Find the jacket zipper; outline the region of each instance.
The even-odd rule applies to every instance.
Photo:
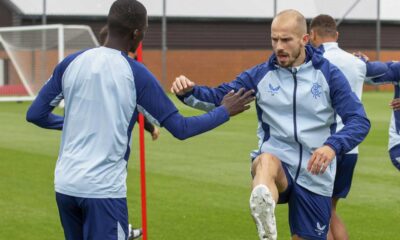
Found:
[[[294,81],[293,103],[293,116],[294,132],[294,136],[295,140],[299,145],[300,150],[299,153],[299,163],[294,180],[294,182],[296,182],[299,175],[302,162],[302,144],[298,141],[297,130],[297,120],[296,115],[297,111],[296,107],[296,103],[297,97],[296,99],[297,89],[297,78],[296,73],[297,75],[297,69],[295,68],[294,67],[291,71]]]

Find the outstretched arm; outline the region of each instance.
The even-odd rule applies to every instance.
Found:
[[[371,79],[374,83],[381,84],[393,83],[397,84],[400,80],[400,62],[386,62],[388,63],[383,63],[387,66],[388,70],[384,74],[376,77],[372,77]],[[367,64],[367,69],[371,67],[372,66]]]
[[[217,107],[211,111],[200,116],[188,117],[184,117],[178,113],[178,111],[174,105],[164,92],[155,77],[143,66],[138,63],[134,63],[133,67],[138,96],[137,101],[139,111],[147,113],[145,115],[151,115],[154,119],[158,121],[159,125],[163,126],[177,138],[182,140],[202,133],[210,130],[228,121],[230,116],[233,116],[249,108],[249,103],[254,100],[253,91],[245,92],[244,88],[235,93],[231,92],[226,95],[221,102],[221,106]]]
[[[390,64],[378,61],[371,61],[373,62],[367,61],[369,62],[366,62],[367,71],[366,73],[366,77],[369,78],[375,82],[374,79],[377,79],[385,75],[389,69]],[[376,82],[378,83],[377,80]]]
[[[215,88],[211,88],[206,86],[198,86],[192,81],[186,77],[182,75],[175,79],[173,83],[171,88],[171,92],[175,94],[185,104],[190,106],[201,110],[208,111],[220,105],[224,95],[233,90],[235,92],[242,88],[246,90],[252,90],[256,91],[255,81],[254,80],[258,74],[262,74],[262,71],[259,71],[260,67],[257,66],[240,74],[236,79],[229,83],[225,83]]]
[[[390,65],[394,62],[389,62],[373,61],[369,61],[369,57],[363,53],[362,52],[358,52],[353,54],[365,63],[366,65],[366,82],[369,82],[373,84],[386,84],[395,82],[399,81],[393,79],[390,72],[389,73],[390,67]]]
[[[168,131],[172,133],[175,137],[181,140],[197,135],[212,129],[220,125],[229,120],[229,116],[233,116],[242,112],[250,108],[249,103],[254,100],[254,97],[250,96],[254,93],[251,90],[246,92],[242,87],[236,94],[232,91],[225,95],[220,106],[203,115],[185,118],[178,113],[176,113],[167,118],[164,124]]]

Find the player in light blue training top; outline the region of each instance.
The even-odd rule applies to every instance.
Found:
[[[337,41],[339,36],[337,29],[335,20],[330,15],[319,15],[312,19],[310,25],[310,43],[323,52],[323,56],[340,69],[349,82],[352,90],[357,96],[361,100],[364,82],[367,78],[367,68],[365,62],[353,55],[339,48]],[[358,158],[358,146],[341,156],[337,156],[337,168],[332,199],[332,215],[330,225],[330,239],[348,239],[348,234],[344,224],[337,215],[336,209],[339,198],[346,198],[350,190],[351,186],[354,169]],[[382,75],[388,70],[385,64],[378,64],[369,69],[368,73],[370,77],[377,77]],[[337,131],[341,130],[344,126],[340,116],[336,115]]]
[[[394,166],[400,171],[400,84],[400,62],[395,62],[391,61],[386,63],[380,62],[388,67],[388,71],[383,75],[376,77],[371,77],[372,82],[376,84],[394,84],[394,98],[390,104],[393,109],[389,129],[389,136],[388,149],[391,161]],[[365,55],[361,55],[367,64],[367,70],[374,69],[376,62],[369,62],[367,57]]]
[[[223,95],[230,91],[242,88],[251,89],[256,92],[256,104],[258,123],[259,148],[252,155],[253,190],[250,197],[250,208],[257,227],[259,239],[277,239],[277,234],[274,210],[277,203],[288,203],[290,228],[293,239],[326,239],[331,217],[331,199],[336,169],[336,158],[356,147],[367,135],[370,125],[361,102],[352,91],[346,78],[341,71],[322,56],[321,52],[308,45],[307,22],[302,14],[294,10],[285,10],[275,17],[271,26],[271,39],[274,53],[269,60],[242,73],[233,81],[214,88],[198,86],[184,76],[177,78],[171,89],[186,104],[208,110],[220,105]],[[335,118],[337,113],[341,117],[345,125],[341,130],[337,130]]]
[[[70,55],[57,65],[51,77],[43,87],[27,113],[27,120],[43,128],[62,130],[62,139],[55,171],[55,187],[57,203],[66,240],[88,239],[119,240],[128,238],[128,214],[126,200],[126,191],[127,163],[130,153],[131,133],[139,111],[151,117],[179,139],[184,139],[212,129],[229,120],[229,117],[248,109],[248,105],[254,98],[251,91],[246,92],[242,89],[236,93],[229,93],[224,99],[223,105],[206,114],[200,116],[185,118],[180,115],[155,78],[145,66],[128,57],[126,52],[135,50],[142,39],[147,28],[147,11],[142,4],[134,0],[117,0],[111,6],[108,17],[109,38],[104,47],[93,48]],[[65,116],[58,116],[51,113],[62,98],[65,102]]]

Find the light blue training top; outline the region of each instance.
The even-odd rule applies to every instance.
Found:
[[[215,88],[196,86],[192,92],[180,97],[185,104],[208,111],[221,104],[222,97],[230,91],[242,88],[255,90],[256,96],[256,106],[258,122],[257,134],[258,138],[258,149],[251,154],[253,158],[263,153],[270,153],[279,158],[287,167],[290,175],[296,183],[312,192],[325,196],[331,196],[336,172],[336,160],[333,160],[324,173],[320,175],[313,175],[306,169],[314,150],[324,145],[330,146],[338,156],[346,153],[355,147],[365,138],[369,131],[370,124],[360,100],[352,91],[346,78],[340,70],[323,57],[320,51],[306,45],[306,58],[304,63],[298,67],[292,68],[283,68],[278,65],[275,54],[267,61],[241,73],[231,82],[223,84]],[[335,119],[336,113],[342,118],[345,125],[339,132]]]
[[[27,120],[41,127],[51,129],[63,129],[62,138],[55,173],[55,190],[60,193],[72,196],[90,198],[122,198],[126,197],[127,162],[130,154],[131,133],[139,111],[152,118],[178,138],[183,139],[199,134],[214,128],[229,120],[229,115],[225,107],[220,107],[210,112],[200,116],[185,118],[180,115],[174,105],[166,95],[156,79],[145,66],[129,58],[126,54],[114,49],[103,47],[99,47],[76,53],[65,58],[55,69],[51,78],[43,87],[27,113]],[[66,100],[64,117],[55,115],[50,112],[55,108],[62,99]]]

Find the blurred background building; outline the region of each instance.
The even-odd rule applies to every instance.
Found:
[[[142,3],[148,8],[149,22],[149,28],[143,44],[143,54],[144,62],[163,84],[166,89],[177,75],[184,74],[199,84],[205,84],[214,86],[220,83],[234,79],[237,74],[248,68],[266,60],[271,53],[270,30],[270,24],[275,13],[288,8],[296,9],[303,13],[308,20],[321,13],[333,15],[340,22],[339,29],[340,35],[339,42],[341,47],[349,51],[362,50],[372,59],[389,60],[400,59],[400,15],[396,13],[400,7],[400,1],[392,0],[378,1],[380,0],[295,0],[248,0],[244,1],[234,0],[143,0]],[[47,24],[82,24],[90,26],[97,37],[100,30],[106,23],[106,17],[113,0],[0,0],[0,27],[12,26],[41,25],[44,18]],[[3,77],[5,82],[9,82],[18,77],[12,65],[0,45],[0,57],[3,61]],[[163,18],[166,19],[165,38],[163,43]],[[164,8],[166,15],[162,14]],[[44,12],[44,2],[46,7]]]

